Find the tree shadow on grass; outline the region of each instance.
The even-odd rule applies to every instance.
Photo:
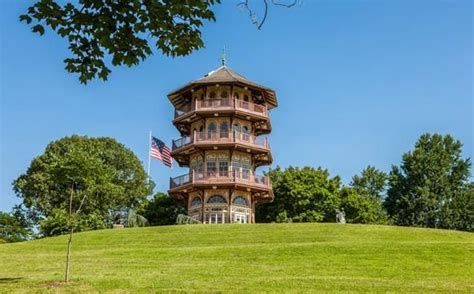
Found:
[[[5,277],[0,277],[0,284],[5,284],[16,283],[23,279],[22,277],[9,277],[11,278]]]

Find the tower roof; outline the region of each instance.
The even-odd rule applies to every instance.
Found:
[[[201,78],[190,82],[182,87],[168,94],[168,98],[174,105],[178,107],[184,104],[183,98],[181,94],[197,86],[209,85],[218,84],[237,84],[258,90],[261,90],[263,94],[265,100],[268,104],[269,109],[273,108],[277,106],[277,101],[275,91],[269,88],[256,83],[249,80],[243,76],[237,73],[231,69],[225,66],[221,66],[205,75]]]

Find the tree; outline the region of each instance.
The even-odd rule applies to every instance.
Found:
[[[472,207],[472,203],[463,203],[473,194],[466,186],[470,173],[471,159],[462,159],[462,143],[449,135],[429,134],[423,134],[416,143],[414,150],[403,154],[401,166],[393,166],[389,178],[389,187],[385,204],[389,215],[395,224],[407,226],[420,226],[438,228],[454,228],[467,227],[468,224],[456,224],[456,222],[468,222],[472,223],[473,219],[464,215],[461,208],[464,204]]]
[[[180,214],[187,214],[183,204],[179,201],[175,199],[170,197],[164,193],[159,192],[154,195],[153,199],[149,202],[145,210],[144,215],[151,225],[172,225],[176,223],[177,216]]]
[[[107,227],[111,222],[114,212],[141,206],[152,189],[153,182],[148,183],[147,177],[142,165],[133,152],[111,138],[91,138],[83,136],[73,136],[60,139],[49,144],[44,153],[33,160],[26,173],[18,177],[13,184],[13,188],[18,197],[22,198],[25,214],[35,225],[39,225],[40,232],[44,235],[55,235],[68,232],[71,224],[67,215],[77,210],[82,202],[81,216],[74,223],[75,230],[79,231]]]
[[[350,186],[354,189],[360,193],[367,194],[375,198],[382,199],[386,190],[388,177],[385,172],[381,171],[376,168],[369,165],[361,173],[361,175],[357,175],[353,176]]]
[[[267,18],[269,9],[269,5],[268,0],[263,0],[263,11],[262,16],[263,17],[259,18],[257,13],[250,6],[249,0],[241,0],[237,5],[241,8],[245,10],[249,15],[249,17],[254,25],[256,26],[258,30],[260,30],[264,24]],[[295,0],[284,2],[280,2],[276,0],[271,0],[271,3],[276,6],[280,6],[288,8],[290,8],[298,4],[300,0]]]
[[[11,242],[16,242],[28,240],[32,237],[32,231],[29,226],[27,221],[21,215],[14,212],[10,213],[0,212],[0,241]]]
[[[342,206],[345,211],[347,221],[351,223],[387,223],[387,214],[383,206],[383,200],[386,189],[388,176],[385,172],[381,171],[374,167],[369,166],[362,170],[361,175],[354,175],[349,185],[351,188],[343,188],[341,191],[341,196]]]
[[[111,71],[105,62],[106,54],[111,56],[111,63],[115,66],[122,65],[133,66],[153,53],[151,42],[164,54],[170,56],[184,56],[204,46],[200,30],[205,21],[215,21],[215,16],[210,8],[215,4],[220,4],[220,0],[159,1],[153,0],[118,1],[108,0],[80,0],[78,4],[67,3],[63,5],[54,0],[40,0],[27,9],[27,14],[21,15],[20,20],[32,25],[32,31],[44,35],[44,25],[48,26],[60,36],[67,39],[69,43],[69,48],[73,56],[64,60],[68,72],[80,74],[80,83],[85,83],[96,77],[106,80]]]
[[[106,62],[110,58],[112,66],[126,65],[130,67],[138,64],[152,54],[154,46],[166,56],[185,56],[190,54],[194,51],[204,47],[204,43],[201,36],[201,29],[204,23],[216,20],[215,15],[211,8],[215,5],[220,4],[222,0],[192,0],[180,1],[166,0],[162,1],[154,0],[134,0],[126,1],[104,0],[80,0],[76,3],[58,4],[58,0],[38,0],[35,4],[28,8],[26,14],[20,16],[20,21],[30,24],[33,32],[43,35],[47,26],[69,42],[69,49],[73,56],[64,60],[67,72],[79,74],[79,81],[84,84],[96,77],[106,81],[111,71]],[[242,1],[238,5],[246,8],[253,23],[260,29],[267,18],[268,8],[268,0],[263,0],[264,8],[264,15],[262,20],[258,20],[257,14],[251,9],[247,1]],[[293,7],[298,2],[283,3],[273,0],[272,5],[287,7]]]
[[[271,180],[275,197],[274,202],[257,206],[257,211],[256,216],[258,222],[284,221],[288,220],[302,222],[335,221],[335,212],[340,206],[339,190],[340,188],[340,178],[337,176],[330,179],[328,170],[306,167],[300,168],[291,166],[285,170],[278,167],[271,170],[267,173]]]
[[[474,181],[465,185],[448,204],[449,205],[444,206],[446,211],[442,214],[446,217],[443,221],[445,224],[449,224],[447,228],[467,231],[474,232]]]
[[[343,187],[340,192],[341,202],[341,207],[344,211],[347,223],[377,224],[383,224],[387,222],[387,216],[382,204],[381,199],[372,196],[362,191],[359,191],[353,188]]]

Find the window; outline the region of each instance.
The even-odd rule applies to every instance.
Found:
[[[196,159],[193,159],[190,164],[190,169],[192,170],[196,170],[197,166],[197,162]]]
[[[228,138],[228,125],[226,121],[225,121],[221,123],[220,128],[220,137],[223,138]]]
[[[208,199],[207,203],[214,204],[225,204],[227,203],[224,197],[220,195],[214,195],[212,196]]]
[[[240,178],[240,161],[238,159],[234,159],[232,162],[232,168],[233,176],[237,178]]]
[[[228,96],[228,92],[226,91],[222,91],[221,94],[222,99],[223,98],[227,98]]]
[[[197,163],[197,166],[198,178],[203,178],[203,162],[201,158],[200,158]]]
[[[233,204],[243,206],[248,206],[247,200],[243,197],[241,196],[237,196],[235,199],[234,197]]]
[[[216,98],[216,94],[213,90],[211,93],[210,91],[209,97],[212,98]]]
[[[212,224],[218,224],[222,223],[223,218],[222,217],[222,213],[212,213],[210,214],[209,215],[209,223]]]
[[[208,139],[210,139],[214,137],[216,132],[216,124],[213,122],[211,122],[208,126]]]
[[[237,223],[244,224],[248,222],[248,219],[246,214],[239,213],[235,213],[234,216],[234,223]]]
[[[208,126],[208,131],[213,132],[217,131],[216,130],[216,126],[214,122],[211,122]]]
[[[249,128],[247,126],[243,126],[242,129],[242,139],[246,141],[249,141],[250,138],[249,133]]]
[[[223,176],[227,177],[228,175],[228,162],[226,161],[219,161],[219,176]]]
[[[246,160],[242,162],[242,178],[245,179],[249,179],[250,171],[250,163]]]
[[[239,124],[238,123],[234,123],[232,127],[234,132],[236,133],[240,133],[241,129]]]
[[[207,161],[206,165],[207,169],[207,176],[210,177],[215,176],[217,171],[216,162],[214,161]]]
[[[197,206],[202,204],[201,198],[197,196],[193,198],[191,204],[191,206]]]

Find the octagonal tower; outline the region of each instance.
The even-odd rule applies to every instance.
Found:
[[[270,145],[266,137],[262,136],[271,132],[269,111],[277,106],[276,94],[273,90],[248,80],[224,65],[201,78],[191,82],[169,94],[168,98],[175,107],[175,114],[173,122],[182,137],[173,141],[171,154],[180,166],[190,168],[186,174],[170,179],[170,196],[186,201],[189,216],[203,223],[255,223],[255,204],[273,201],[274,196],[269,178],[255,173],[257,167],[271,164],[272,160]]]

